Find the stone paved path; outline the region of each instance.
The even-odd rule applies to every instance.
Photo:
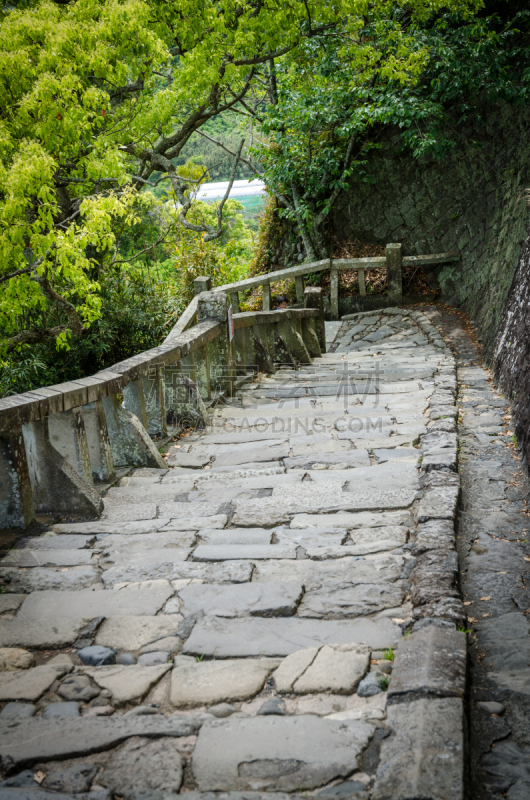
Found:
[[[449,309],[432,309],[424,309],[445,336],[454,353],[458,367],[460,421],[459,428],[462,501],[458,523],[458,537],[462,585],[470,633],[470,796],[475,800],[529,800],[530,792],[530,627],[528,620],[530,604],[529,574],[530,550],[529,485],[527,475],[513,441],[513,428],[509,404],[496,389],[489,371],[483,368],[479,346],[464,316]]]
[[[0,571],[6,590],[0,597],[0,754],[4,777],[1,798],[81,797],[160,800],[177,792],[283,792],[384,800],[395,795],[401,760],[410,757],[425,701],[387,707],[394,653],[399,654],[407,631],[420,629],[436,615],[430,577],[418,573],[416,556],[432,549],[428,538],[439,534],[452,547],[452,518],[455,508],[454,363],[438,334],[426,334],[421,314],[399,311],[365,314],[343,323],[331,352],[298,370],[282,369],[251,384],[228,405],[216,407],[210,429],[182,438],[167,449],[167,470],[137,469],[108,491],[101,521],[56,524],[43,536],[25,540],[3,560]],[[456,699],[442,699],[425,725],[448,748],[446,722],[456,713]],[[449,797],[460,798],[457,749],[441,758]],[[407,721],[410,740],[389,746],[387,710]],[[447,613],[462,618],[456,598]],[[441,475],[420,487],[420,476]],[[413,659],[421,663],[421,647]]]

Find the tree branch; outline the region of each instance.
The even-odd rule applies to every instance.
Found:
[[[61,306],[69,319],[71,332],[77,337],[81,337],[85,334],[87,330],[81,320],[75,306],[55,291],[50,282],[45,272],[42,276],[35,275],[32,279],[39,284],[40,289],[47,299],[52,303]]]
[[[227,147],[221,142],[213,138],[207,134],[200,130],[195,131],[200,135],[216,145],[232,156],[237,157],[237,153]],[[239,159],[240,162],[248,166],[255,175],[261,178],[263,177],[263,173],[259,172],[259,171],[252,163],[249,159],[240,156]]]
[[[33,344],[54,339],[69,328],[65,325],[60,325],[46,329],[32,329],[24,331],[11,338],[7,344],[6,352],[10,353],[18,347],[24,344]]]
[[[135,255],[128,259],[113,260],[110,265],[129,263],[145,253],[151,250],[159,244],[165,241],[171,230],[170,226],[156,241],[135,254]]]

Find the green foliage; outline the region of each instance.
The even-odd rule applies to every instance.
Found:
[[[98,274],[101,313],[84,336],[72,341],[69,349],[58,349],[54,340],[24,347],[0,361],[0,397],[92,374],[139,352],[158,346],[168,333],[193,297],[193,278],[203,274],[212,275],[216,284],[238,280],[247,275],[247,265],[252,249],[252,232],[241,218],[239,203],[230,199],[227,203],[225,230],[220,240],[208,245],[190,232],[178,228],[175,239],[168,245],[148,248],[147,253],[134,262],[100,267]],[[126,253],[157,239],[159,220],[156,213],[148,221],[131,227],[121,242]],[[210,219],[215,212],[213,207],[199,203],[193,213]],[[47,322],[53,324],[58,321],[51,313]]]
[[[267,186],[279,199],[283,214],[303,239],[308,259],[328,256],[325,221],[340,192],[359,182],[371,181],[366,156],[378,147],[382,130],[392,124],[402,131],[402,143],[418,158],[426,154],[442,157],[462,135],[461,126],[471,120],[477,128],[485,125],[488,106],[496,101],[528,102],[528,81],[530,62],[527,38],[530,10],[514,11],[506,24],[495,15],[476,16],[478,4],[439,3],[435,7],[420,3],[407,7],[379,4],[365,8],[355,24],[350,18],[348,34],[336,38],[326,35],[305,42],[276,65],[277,97],[261,112],[264,140],[253,149],[264,165]]]
[[[385,651],[384,655],[385,659],[393,662],[395,658],[395,654],[393,648],[387,648]]]
[[[257,70],[280,50],[285,53],[314,31],[308,29],[308,13],[317,30],[339,22],[356,8],[358,0],[338,0],[331,5],[318,0],[280,0],[258,5],[251,0],[142,0],[79,0],[70,3],[30,0],[18,8],[4,5],[0,13],[0,309],[0,352],[51,339],[66,349],[74,337],[83,337],[102,313],[102,288],[94,274],[120,257],[118,237],[138,223],[149,208],[154,195],[144,190],[156,175],[171,186],[171,200],[181,207],[191,186],[173,166],[195,130],[234,106],[249,93]],[[50,326],[48,316],[55,316],[58,324]]]
[[[231,155],[197,133],[194,133],[184,148],[181,155],[175,160],[175,164],[182,164],[191,159],[205,166],[208,170],[208,181],[228,181],[233,165],[233,159]],[[236,114],[215,117],[204,126],[204,131],[233,151],[237,150],[241,137],[247,135],[243,125],[246,121],[245,117]],[[246,164],[239,163],[236,173],[236,180],[255,177],[253,173]]]

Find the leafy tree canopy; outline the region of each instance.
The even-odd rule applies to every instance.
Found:
[[[69,3],[45,1],[26,3],[17,9],[3,7],[0,30],[0,329],[4,351],[51,337],[66,346],[71,335],[82,336],[100,313],[101,299],[93,268],[96,261],[111,257],[116,243],[115,228],[136,223],[152,202],[152,195],[143,191],[155,173],[158,181],[169,180],[183,224],[212,240],[222,234],[221,213],[213,224],[187,222],[193,178],[172,165],[193,132],[223,111],[228,111],[246,96],[261,65],[295,47],[303,37],[324,31],[350,12],[351,0],[336,0],[332,5],[314,0],[275,0],[266,4],[252,0],[77,0]],[[62,309],[63,323],[50,328],[45,325],[49,307]],[[308,32],[308,13],[313,23]]]
[[[208,241],[222,237],[224,199],[213,216],[188,214],[202,176],[195,170],[173,164],[192,135],[221,113],[258,116],[270,143],[267,178],[308,239],[308,254],[319,249],[319,226],[311,225],[311,212],[324,213],[349,176],[356,137],[365,126],[391,117],[371,93],[375,86],[414,86],[428,63],[430,44],[416,35],[442,13],[458,13],[464,19],[480,8],[480,0],[411,0],[404,8],[386,0],[268,0],[56,0],[29,1],[14,9],[3,6],[0,28],[0,345],[4,352],[50,339],[65,347],[72,336],[83,337],[102,311],[98,264],[123,261],[119,236],[152,211],[157,200],[148,189],[164,181],[175,203],[175,214],[167,216],[161,238],[167,238],[178,223]],[[322,200],[317,190],[321,175],[327,176],[332,197]],[[346,143],[346,154],[333,155],[329,143]],[[242,141],[234,157],[247,164]],[[308,166],[307,148],[317,156],[316,167]]]
[[[395,5],[381,17],[374,8],[364,16],[363,26],[354,37],[318,36],[288,55],[276,67],[276,95],[258,113],[264,137],[254,151],[262,163],[268,188],[279,200],[283,215],[290,219],[303,240],[308,260],[327,257],[326,220],[340,192],[347,189],[352,180],[368,180],[367,157],[370,150],[378,147],[383,126],[394,125],[402,130],[403,143],[417,157],[427,154],[442,156],[454,145],[462,125],[471,118],[476,124],[496,100],[527,103],[530,60],[527,39],[530,10],[516,10],[505,19],[484,9],[479,16],[471,16],[468,9],[445,8],[427,19],[423,14],[413,17],[408,7]]]

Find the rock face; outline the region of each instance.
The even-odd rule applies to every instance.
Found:
[[[515,435],[524,455],[526,462],[530,464],[530,371],[527,355],[530,344],[530,317],[528,311],[530,307],[530,280],[529,276],[530,256],[530,239],[526,237],[498,330],[493,351],[493,368],[496,378],[507,395],[514,400],[515,426]]]
[[[458,250],[463,261],[426,270],[432,287],[440,285],[442,299],[450,305],[461,308],[477,323],[489,354],[499,325],[499,315],[503,312],[527,232],[528,218],[524,204],[518,199],[527,179],[530,153],[526,146],[516,151],[510,148],[512,142],[524,139],[528,126],[528,109],[516,110],[500,102],[489,108],[487,136],[478,120],[455,139],[455,148],[444,159],[430,158],[423,161],[421,170],[416,170],[414,157],[400,148],[401,138],[398,131],[392,129],[382,139],[383,150],[370,157],[367,169],[375,180],[369,184],[353,181],[332,211],[332,226],[339,239],[355,238],[382,243],[402,241],[407,254],[436,253]],[[469,157],[469,143],[481,133],[483,142],[482,161]],[[442,224],[434,227],[428,217],[434,196]],[[357,311],[352,298],[341,298],[340,314]],[[495,172],[483,173],[482,166],[495,164]],[[510,175],[507,187],[502,177],[508,170]],[[514,306],[520,293],[514,290]],[[466,202],[461,204],[466,191]]]

